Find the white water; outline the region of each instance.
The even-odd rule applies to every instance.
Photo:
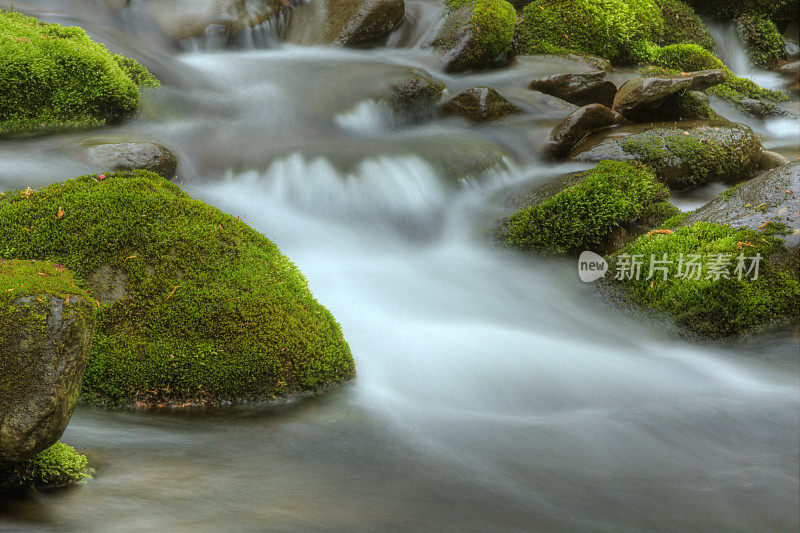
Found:
[[[84,487],[0,503],[0,529],[32,531],[268,530],[275,531],[797,531],[799,399],[796,333],[785,329],[724,346],[683,340],[669,322],[613,309],[578,282],[574,260],[520,255],[492,244],[493,221],[507,212],[501,199],[511,186],[560,174],[572,167],[547,167],[537,160],[538,144],[554,117],[544,113],[480,129],[453,120],[406,126],[386,119],[384,109],[365,102],[409,66],[427,66],[454,90],[486,83],[502,91],[569,64],[529,63],[494,73],[450,78],[437,71],[435,55],[415,48],[413,37],[406,48],[355,52],[283,47],[279,50],[164,56],[152,65],[178,80],[146,96],[145,117],[109,131],[6,143],[0,157],[0,188],[35,185],[94,169],[81,159],[80,142],[90,138],[139,138],[163,142],[178,152],[183,186],[195,196],[245,220],[275,241],[306,275],[313,293],[339,320],[357,361],[358,378],[331,394],[294,405],[229,408],[197,413],[149,413],[80,408],[63,439],[88,454],[98,476]],[[505,155],[505,163],[488,173],[470,172],[468,180],[454,182],[447,162],[495,151]],[[789,142],[779,135],[767,142]]]

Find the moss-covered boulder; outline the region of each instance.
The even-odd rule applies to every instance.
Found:
[[[573,52],[597,55],[615,62],[626,63],[637,60],[646,44],[659,39],[663,31],[664,24],[660,10],[654,0],[534,0],[523,9],[523,19],[518,27],[517,46],[520,54],[553,54]]]
[[[136,110],[139,99],[139,88],[157,85],[157,81],[136,61],[110,52],[101,44],[95,43],[81,28],[42,23],[34,18],[13,12],[0,12],[0,136],[23,132],[57,130],[68,128],[96,126],[118,121],[131,116]]]
[[[572,253],[584,250],[604,250],[606,242],[620,227],[637,225],[642,219],[648,219],[662,208],[661,204],[668,199],[668,190],[657,181],[650,170],[634,164],[608,161],[589,171],[568,176],[559,180],[556,187],[550,187],[545,194],[537,193],[527,195],[531,203],[524,206],[502,224],[499,231],[502,241],[507,245],[527,250],[551,253]]]
[[[761,152],[763,148],[759,137],[747,126],[720,122],[706,124],[689,123],[682,127],[658,127],[637,132],[637,128],[620,128],[610,136],[600,134],[595,138],[587,139],[573,150],[572,157],[578,161],[591,162],[607,159],[620,160],[635,160],[652,168],[660,180],[671,188],[682,189],[714,181],[727,182],[750,178],[758,167]]]
[[[101,144],[88,147],[86,153],[88,160],[95,165],[102,166],[104,170],[118,171],[145,170],[156,173],[167,179],[171,179],[175,176],[178,162],[174,154],[164,146],[155,143],[139,142],[130,142],[126,143],[117,143]]]
[[[77,452],[71,447],[62,443],[57,443],[28,460],[11,465],[0,464],[0,493],[30,490],[55,489],[82,482],[92,478],[93,470],[89,468],[87,458]]]
[[[354,46],[372,44],[384,38],[401,23],[405,15],[405,0],[321,0],[316,2],[301,3],[293,8],[286,32],[286,41],[306,45],[327,45]]]
[[[0,260],[0,462],[15,463],[31,458],[57,442],[66,428],[79,397],[94,325],[95,302],[84,290],[78,287],[71,274],[62,267],[46,262]],[[56,212],[52,218],[59,220]]]
[[[776,115],[781,116],[787,114],[777,105],[788,100],[788,96],[784,92],[764,89],[751,80],[735,76],[721,61],[708,51],[697,45],[681,44],[649,49],[647,61],[655,67],[644,67],[640,72],[646,77],[670,75],[678,75],[682,73],[712,69],[718,69],[723,71],[725,78],[724,82],[708,89],[708,93],[726,101],[744,112],[758,116]],[[758,110],[753,104],[758,104]]]
[[[710,51],[714,50],[715,42],[708,28],[700,16],[695,12],[693,8],[681,0],[655,0],[661,11],[664,22],[664,31],[656,43],[662,46],[676,44],[696,44]]]
[[[455,72],[473,69],[481,69],[490,65],[493,60],[511,49],[516,21],[516,11],[506,0],[448,0],[446,20],[432,42],[434,46],[445,52],[442,61],[442,68],[449,72]]]
[[[773,321],[796,320],[800,312],[800,284],[791,272],[767,260],[783,248],[781,241],[768,230],[735,229],[730,226],[700,222],[672,230],[667,229],[642,236],[610,259],[610,272],[615,273],[616,282],[626,289],[633,301],[651,310],[672,315],[678,323],[701,335],[710,336],[724,336],[736,334]],[[649,276],[651,258],[658,268]],[[632,265],[641,264],[638,274]]]
[[[686,0],[698,13],[724,20],[732,20],[746,14],[757,14],[781,20],[791,13],[796,17],[800,6],[796,0]]]
[[[0,195],[0,252],[7,257],[49,259],[71,268],[83,287],[89,287],[100,304],[97,326],[83,388],[83,399],[111,404],[150,403],[210,403],[267,399],[297,392],[312,391],[353,377],[354,362],[339,327],[329,312],[313,298],[302,275],[272,242],[240,221],[196,200],[154,173],[138,172],[83,176],[35,191],[16,191]]]
[[[775,69],[781,60],[786,59],[786,54],[783,36],[772,21],[764,15],[753,15],[747,14],[738,19],[737,24],[738,35],[747,49],[751,63],[755,66],[764,69]]]
[[[457,95],[443,105],[442,110],[443,114],[462,117],[474,122],[483,122],[496,120],[520,112],[520,108],[513,104],[491,87],[475,87],[462,92]]]

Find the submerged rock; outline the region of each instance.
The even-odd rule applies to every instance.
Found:
[[[401,23],[405,15],[405,0],[320,0],[296,6],[292,9],[291,16],[286,32],[286,40],[297,44],[310,45],[327,45],[354,46],[374,43],[384,38]]]
[[[481,69],[487,67],[498,56],[509,51],[511,47],[516,20],[515,9],[506,0],[457,0],[448,3],[449,11],[443,25],[431,44],[444,51],[441,67],[448,72],[455,72],[473,69]]]
[[[712,123],[690,123],[680,127],[669,126],[643,130],[639,127],[625,127],[615,130],[612,135],[600,133],[587,139],[574,149],[571,157],[577,161],[592,162],[607,160],[636,160],[653,168],[659,178],[670,187],[679,189],[715,181],[733,181],[750,178],[757,169],[762,147],[759,137],[747,126],[721,122],[716,125]]]
[[[87,157],[93,164],[103,166],[112,171],[145,170],[158,174],[167,179],[172,179],[175,175],[177,167],[177,159],[168,149],[159,144],[142,142],[133,142],[129,143],[115,143],[98,145],[87,149]]]
[[[564,159],[581,140],[594,131],[625,121],[619,114],[600,104],[591,104],[574,111],[558,124],[552,131],[544,152],[547,158],[559,160]]]
[[[27,257],[59,260],[82,280],[108,280],[109,291],[100,310],[83,386],[83,400],[126,406],[135,402],[182,404],[271,399],[288,394],[316,390],[352,378],[355,365],[340,328],[329,312],[314,299],[303,276],[272,242],[240,221],[194,199],[164,178],[144,170],[112,174],[83,176],[35,191],[11,191],[0,198],[0,249],[23,250]],[[96,275],[107,266],[107,275]]]
[[[77,286],[71,274],[52,263],[0,260],[0,370],[0,462],[17,463],[31,458],[56,443],[66,428],[78,400],[93,331],[95,306],[87,292]]]
[[[535,80],[530,83],[529,88],[546,94],[555,96],[575,105],[582,106],[595,103],[601,104],[608,107],[612,106],[617,89],[613,82],[609,81],[605,72],[591,72],[587,73],[567,74],[554,75]]]
[[[427,72],[421,69],[413,69],[408,79],[391,87],[389,95],[385,99],[396,114],[407,116],[418,116],[433,108],[439,101],[446,87],[443,83],[435,79]]]
[[[512,114],[519,113],[520,109],[505,98],[492,88],[488,87],[476,87],[462,92],[443,105],[442,109],[445,115],[458,115],[474,122],[480,122],[496,120]]]

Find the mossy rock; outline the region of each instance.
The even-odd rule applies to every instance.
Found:
[[[446,20],[431,44],[445,52],[442,62],[443,70],[450,72],[455,72],[473,69],[479,70],[488,67],[495,58],[511,50],[516,20],[516,11],[506,0],[452,0],[446,2],[447,10]]]
[[[777,16],[780,20],[788,13],[793,13],[796,18],[798,11],[798,0],[686,0],[698,13],[724,20],[730,20],[735,19],[745,14],[752,14],[763,15],[771,18]]]
[[[671,188],[683,189],[715,181],[725,182],[741,180],[751,177],[758,167],[762,145],[760,139],[749,127],[722,122],[712,123],[689,123],[682,127],[658,127],[637,132],[635,128],[616,130],[613,137],[588,138],[576,148],[572,157],[578,161],[591,162],[605,159],[626,160],[635,160],[652,168],[660,180]]]
[[[503,223],[499,231],[503,242],[507,245],[525,250],[559,254],[579,252],[583,250],[603,250],[605,242],[615,230],[641,218],[654,215],[652,206],[668,200],[668,189],[658,182],[650,170],[630,163],[606,161],[589,171],[568,176],[558,182],[557,194],[534,194],[528,196],[534,203],[523,207]]]
[[[751,62],[756,67],[769,70],[775,69],[781,60],[786,59],[785,43],[782,35],[773,22],[763,15],[747,15],[740,17],[737,21],[738,34],[746,48]]]
[[[0,465],[0,492],[11,492],[60,488],[70,485],[84,482],[92,478],[93,472],[88,466],[88,462],[85,456],[78,453],[71,447],[62,443],[56,443],[33,458],[23,462],[11,465]]]
[[[140,87],[156,86],[158,82],[137,61],[110,53],[102,44],[95,43],[81,28],[42,23],[34,18],[13,12],[0,12],[0,132],[0,136],[35,131],[57,131],[65,129],[98,126],[119,121],[132,115],[138,107]]]
[[[662,46],[676,44],[696,44],[712,52],[715,47],[715,42],[708,28],[700,16],[695,12],[693,8],[681,0],[655,0],[661,11],[664,22],[664,30],[660,38],[655,41]]]
[[[57,442],[66,428],[78,400],[95,322],[95,303],[86,291],[78,287],[71,274],[62,267],[51,263],[34,261],[0,260],[0,462],[15,463],[28,459]]]
[[[570,52],[596,55],[620,63],[630,63],[639,57],[645,44],[659,39],[664,31],[664,24],[659,7],[653,0],[534,0],[525,7],[517,33],[517,49],[520,54],[556,54]]]
[[[16,191],[0,195],[0,255],[25,259],[48,259],[70,267],[83,287],[90,287],[100,304],[97,327],[82,391],[84,400],[119,405],[134,403],[212,403],[270,399],[292,393],[315,390],[353,377],[354,363],[340,329],[330,313],[313,298],[301,273],[269,240],[240,221],[194,199],[160,176],[142,170],[124,173],[84,176],[35,191]]]
[[[757,279],[750,269],[753,265],[752,257],[768,258],[779,252],[783,246],[780,240],[769,232],[733,228],[727,225],[696,223],[691,225],[649,234],[641,237],[610,258],[610,271],[618,273],[617,283],[625,287],[634,301],[648,309],[673,315],[678,323],[701,335],[714,337],[734,335],[776,321],[796,320],[800,309],[797,304],[800,299],[800,283],[791,273],[765,259],[758,261],[759,269]],[[641,276],[622,276],[622,260],[629,265],[635,256],[644,262]],[[648,277],[648,268],[652,257],[666,270],[654,271],[654,277]],[[690,259],[695,263],[705,266],[700,270],[690,270],[687,263]]]
[[[777,104],[787,101],[789,97],[783,92],[766,89],[759,86],[750,79],[735,76],[723,63],[707,50],[697,45],[685,44],[680,44],[650,49],[648,62],[654,66],[642,68],[639,72],[644,76],[649,77],[653,76],[676,75],[686,72],[691,72],[712,69],[721,69],[726,77],[724,83],[708,89],[708,93],[728,102],[746,113],[753,114],[753,107],[750,101],[759,102],[764,111],[759,114],[763,114],[771,111],[780,116],[786,114],[780,110]]]

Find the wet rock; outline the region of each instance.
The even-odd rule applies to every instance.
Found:
[[[107,170],[114,171],[137,170],[146,170],[154,172],[167,179],[172,179],[175,175],[177,167],[177,159],[168,149],[161,145],[153,143],[135,142],[131,143],[117,143],[97,145],[87,149],[87,157],[93,164],[102,166]]]
[[[556,97],[522,87],[509,87],[504,89],[504,96],[508,98],[511,102],[520,107],[524,112],[533,114],[538,118],[560,119],[580,108]]]
[[[743,111],[752,116],[759,119],[763,119],[783,117],[791,117],[792,115],[787,111],[774,103],[752,98],[743,98],[738,102]]]
[[[511,48],[516,19],[516,12],[510,4],[503,0],[484,0],[483,9],[477,9],[477,0],[473,0],[456,9],[449,11],[441,28],[430,44],[443,51],[442,68],[448,72],[457,72],[472,69],[482,69],[488,66],[500,55],[508,52]]]
[[[749,127],[725,122],[694,122],[681,125],[665,124],[655,128],[623,127],[611,132],[602,132],[583,141],[574,150],[570,157],[575,160],[585,162],[596,162],[608,159],[621,161],[636,160],[651,167],[659,178],[670,187],[679,189],[715,181],[735,181],[751,177],[757,169],[763,147],[759,138]]]
[[[761,152],[759,159],[758,166],[759,170],[769,170],[789,164],[790,162],[787,158],[775,152],[765,150]]]
[[[800,260],[800,160],[796,160],[788,164],[781,166],[732,188],[690,214],[682,221],[682,225],[689,225],[699,222],[707,222],[719,224],[727,224],[735,228],[762,229],[771,224],[780,224],[785,225],[787,232],[779,236],[788,250],[790,257],[783,258],[784,265],[789,261],[795,268]]]
[[[386,100],[395,113],[408,116],[415,116],[421,114],[430,109],[438,103],[446,87],[443,83],[435,79],[427,72],[421,69],[414,69],[410,74],[409,78],[393,86]]]
[[[443,105],[442,110],[445,115],[455,115],[463,117],[474,122],[480,122],[496,120],[503,117],[520,112],[519,108],[507,100],[491,87],[477,87],[461,92]]]
[[[535,80],[530,83],[529,88],[550,95],[555,96],[575,105],[582,106],[594,103],[598,103],[608,107],[612,106],[617,89],[613,82],[609,81],[605,72],[591,72],[587,73],[567,74],[554,75]]]
[[[613,109],[631,120],[657,120],[664,115],[664,108],[669,109],[668,100],[676,94],[682,94],[687,91],[701,91],[707,89],[724,81],[724,73],[720,70],[707,70],[676,76],[664,76],[645,78],[636,78],[625,83],[619,90],[614,99]]]
[[[795,60],[787,63],[780,68],[780,72],[791,76],[796,77],[800,74],[800,60]]]
[[[320,0],[293,7],[286,31],[286,40],[297,44],[310,45],[329,45],[352,46],[375,43],[384,38],[401,23],[405,15],[405,4],[403,0]]]
[[[600,104],[591,104],[581,108],[569,115],[552,130],[549,143],[545,146],[545,156],[550,159],[563,160],[577,144],[585,137],[596,130],[624,122],[624,120],[619,114]]]
[[[17,463],[30,458],[54,444],[60,437],[68,424],[79,396],[94,324],[94,304],[86,293],[76,286],[70,274],[52,264],[22,261],[0,261],[0,278],[4,295],[0,300],[0,463]]]

